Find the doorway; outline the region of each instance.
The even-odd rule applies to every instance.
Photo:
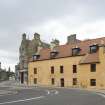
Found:
[[[24,81],[24,72],[21,72],[21,82],[23,85]]]
[[[60,79],[61,87],[64,87],[64,78],[62,78]]]

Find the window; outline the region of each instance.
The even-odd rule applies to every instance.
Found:
[[[91,72],[96,72],[96,64],[91,64],[91,68],[90,66],[91,69]]]
[[[90,86],[96,86],[96,79],[90,79]]]
[[[77,85],[77,78],[73,78],[73,85]]]
[[[54,74],[54,66],[51,66],[51,74]]]
[[[77,65],[73,65],[73,73],[77,73]]]
[[[53,77],[51,80],[52,85],[56,84],[55,83],[55,81]]]
[[[60,73],[64,73],[64,71],[63,66],[60,66]]]
[[[37,78],[34,78],[34,84],[37,84]]]
[[[34,68],[34,74],[37,74],[37,68]]]
[[[33,55],[33,61],[39,59],[40,57],[40,55]]]
[[[98,45],[94,45],[90,46],[90,53],[96,53],[98,49]]]
[[[72,55],[75,56],[79,54],[80,50],[80,48],[73,48],[72,51]]]
[[[51,52],[50,53],[50,57],[52,58],[56,57],[56,56],[58,53],[59,52],[55,50]]]

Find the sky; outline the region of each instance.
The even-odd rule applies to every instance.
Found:
[[[77,34],[77,38],[82,40],[100,37],[105,37],[105,11],[104,13],[105,7],[105,0],[0,0],[0,60],[2,63],[2,68],[6,68],[6,69],[10,66],[12,70],[13,71],[14,71],[14,67],[18,62],[19,53],[18,52],[21,41],[21,34],[26,33],[28,38],[32,39],[35,32],[39,33],[41,37],[41,40],[50,43],[52,39],[57,38],[55,39],[59,39],[61,44],[63,44],[67,42],[67,37],[71,34]]]

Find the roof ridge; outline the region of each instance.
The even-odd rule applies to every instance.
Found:
[[[105,41],[105,37],[101,37],[99,38],[92,39],[86,40],[82,40],[79,42],[68,44],[63,44],[56,47],[57,48],[63,47],[67,47],[67,46],[71,47],[75,45],[80,45],[84,43],[84,47],[87,41],[88,44],[88,42],[92,42],[93,40],[97,41],[98,40],[104,39]],[[50,48],[42,48],[42,50],[50,50]]]
[[[88,41],[101,39],[105,38],[105,37],[101,37],[99,38],[95,38],[89,39],[81,40],[81,42]]]
[[[89,54],[88,52],[84,57],[83,55],[83,57],[80,61],[79,63],[84,62],[84,61]]]

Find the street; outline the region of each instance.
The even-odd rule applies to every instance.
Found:
[[[27,105],[105,105],[105,99],[103,95],[102,96],[99,94],[94,93],[96,92],[91,92],[83,90],[76,89],[72,89],[56,88],[31,88],[29,89],[25,89],[17,90],[19,91],[15,94],[9,94],[0,96],[0,105],[24,105],[22,104]]]

